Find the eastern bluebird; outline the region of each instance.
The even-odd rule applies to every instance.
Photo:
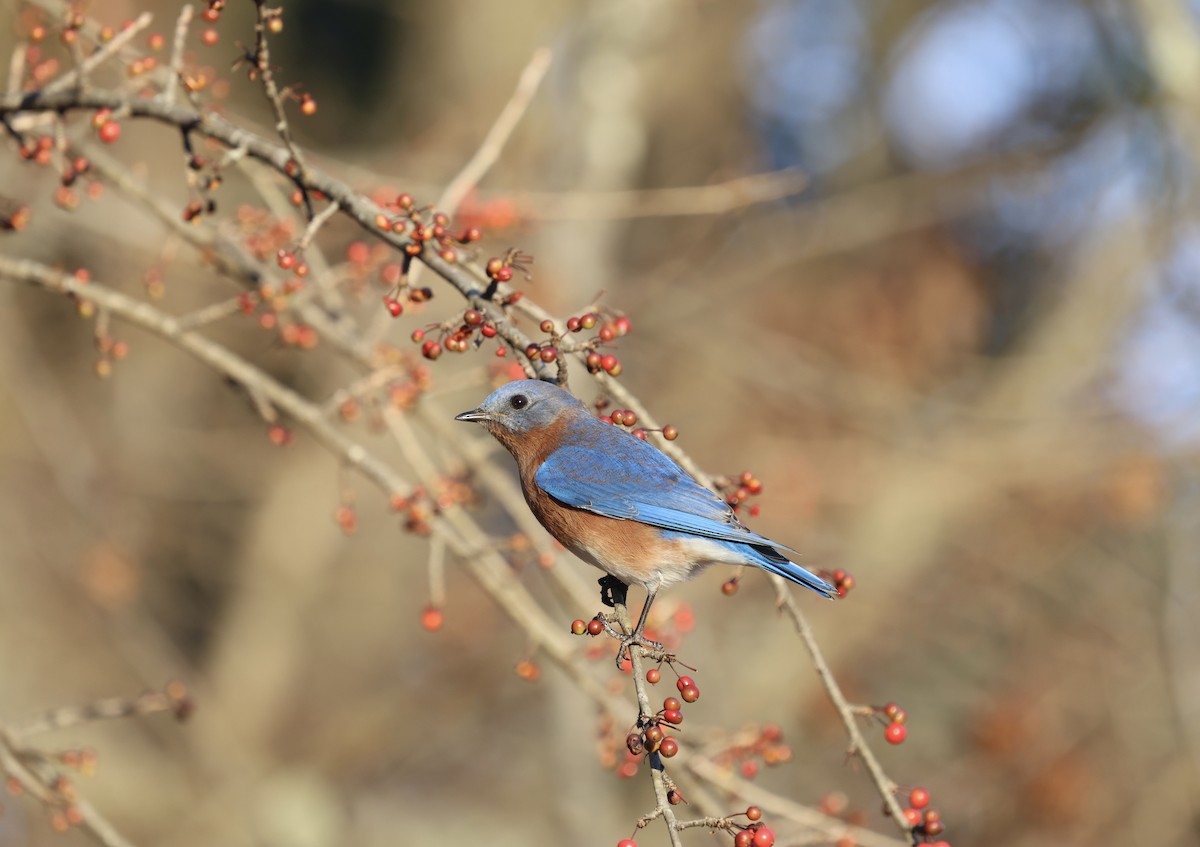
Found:
[[[516,458],[525,499],[534,515],[553,537],[581,559],[601,569],[619,584],[602,577],[602,599],[607,603],[637,582],[648,594],[635,629],[624,642],[645,644],[642,634],[647,615],[659,589],[690,578],[712,563],[756,566],[831,598],[836,590],[824,580],[788,560],[778,549],[791,550],[746,528],[727,503],[699,483],[655,447],[594,416],[583,402],[553,384],[532,379],[510,382],[489,395],[477,409],[457,415],[455,420],[481,423]]]

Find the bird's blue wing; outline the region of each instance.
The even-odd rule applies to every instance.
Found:
[[[697,482],[655,447],[613,428],[611,432],[593,431],[592,443],[564,446],[553,452],[539,468],[535,476],[538,486],[556,500],[567,505],[615,519],[630,520],[666,529],[690,533],[715,539],[774,548],[789,549],[741,526],[729,505]]]

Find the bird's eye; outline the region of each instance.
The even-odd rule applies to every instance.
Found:
[[[528,404],[528,399],[523,395],[514,395],[510,400],[510,404],[514,410],[519,410],[525,408]]]

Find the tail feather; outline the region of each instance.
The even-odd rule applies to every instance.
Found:
[[[758,567],[803,586],[831,600],[837,593],[835,588],[825,580],[789,560],[773,548],[764,546],[747,546],[756,554],[750,557]]]

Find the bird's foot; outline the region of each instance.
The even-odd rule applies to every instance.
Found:
[[[623,664],[627,657],[632,663],[631,649],[635,646],[641,647],[648,658],[663,660],[667,657],[664,647],[661,643],[647,639],[639,629],[632,634],[620,637],[620,645],[615,659],[618,669],[623,669]]]
[[[629,587],[614,576],[606,575],[597,580],[600,587],[600,598],[603,605],[614,608],[617,604],[625,604]]]

